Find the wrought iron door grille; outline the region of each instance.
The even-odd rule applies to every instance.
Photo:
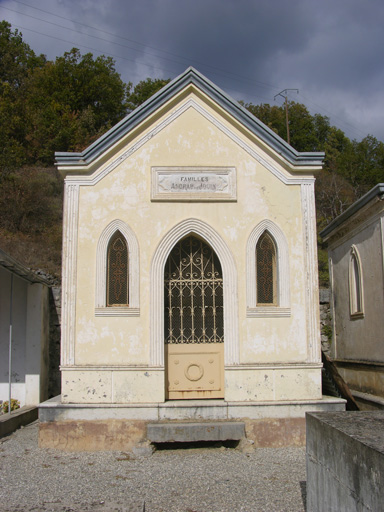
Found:
[[[170,344],[193,343],[224,343],[223,310],[223,283],[221,265],[214,251],[203,241],[193,236],[189,236],[177,243],[170,254],[165,266],[165,342]]]
[[[107,286],[107,306],[128,305],[128,250],[126,241],[120,232],[118,230],[110,240],[108,247],[108,264],[107,277],[108,281]]]

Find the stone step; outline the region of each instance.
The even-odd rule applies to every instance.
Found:
[[[223,421],[221,422],[158,422],[148,423],[147,428],[147,439],[154,443],[185,442],[215,441],[239,440],[245,437],[245,422]]]

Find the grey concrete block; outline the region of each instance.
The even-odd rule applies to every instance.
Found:
[[[340,512],[375,511],[382,510],[383,503],[384,475],[384,412],[365,412],[358,411],[339,413],[307,413],[307,512],[335,511]]]
[[[195,423],[189,422],[149,423],[147,426],[147,439],[154,443],[173,442],[187,442],[210,441],[241,440],[245,435],[245,424],[242,422],[226,422],[201,422]]]
[[[330,302],[330,290],[328,289],[324,289],[320,288],[319,291],[319,300],[321,304],[328,303]]]
[[[143,441],[145,442],[140,442],[137,446],[132,447],[132,453],[135,458],[139,458],[148,457],[152,455],[154,451],[154,447],[151,445],[149,441]]]

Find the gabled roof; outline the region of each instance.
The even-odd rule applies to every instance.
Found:
[[[354,203],[345,211],[333,220],[325,229],[320,232],[320,236],[324,239],[327,239],[332,232],[344,222],[375,198],[382,200],[384,199],[384,183],[379,183]]]
[[[177,77],[123,119],[91,145],[82,152],[55,152],[57,166],[85,166],[91,163],[170,99],[186,87],[192,84],[199,89],[264,142],[294,166],[321,166],[325,155],[321,152],[298,152],[268,127],[204,76],[191,66],[186,71]]]

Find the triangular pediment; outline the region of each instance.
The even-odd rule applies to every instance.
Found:
[[[316,152],[298,152],[258,119],[195,69],[190,67],[127,116],[82,152],[59,152],[55,154],[58,167],[64,173],[76,171],[82,173],[81,169],[89,169],[95,161],[107,153],[129,134],[135,130],[160,110],[173,99],[189,88],[200,92],[246,130],[250,134],[255,137],[277,157],[285,162],[287,166],[298,171],[311,169],[315,170],[321,167],[324,157],[324,153]]]

